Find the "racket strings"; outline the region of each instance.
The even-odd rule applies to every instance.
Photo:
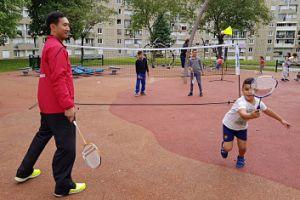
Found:
[[[101,162],[101,159],[99,154],[98,149],[95,144],[90,144],[86,145],[82,153],[83,157],[86,162],[86,164],[92,168],[96,168],[100,166]]]
[[[270,76],[262,76],[257,78],[256,78],[251,86],[251,87],[253,90],[254,95],[258,97],[265,97],[269,95],[274,91],[277,86],[277,80]]]

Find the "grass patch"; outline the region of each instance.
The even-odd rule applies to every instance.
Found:
[[[29,66],[29,62],[28,59],[9,59],[5,60],[0,60],[0,72],[16,71],[17,70],[21,68],[27,67]]]
[[[28,59],[8,59],[6,60],[0,60],[0,72],[16,71],[17,70],[21,68],[28,67],[29,63]],[[115,65],[113,66],[124,65],[129,65],[134,66],[135,64],[136,58],[132,57],[119,57],[117,58],[105,58],[103,63],[105,67],[106,66]],[[241,69],[256,70],[258,70],[259,62],[254,60],[241,60],[240,63],[241,65]],[[84,66],[90,67],[93,66],[102,66],[102,61],[100,60],[91,60],[87,61],[84,61]],[[267,61],[266,64],[265,70],[270,71],[274,71],[275,67],[275,61]],[[158,65],[171,63],[171,59],[157,58],[156,63],[160,64]],[[71,57],[70,59],[72,65],[80,65],[80,58]],[[207,66],[213,66],[215,65],[215,61],[213,60],[202,60],[203,63]],[[179,58],[176,58],[174,62],[174,66],[177,67],[181,67],[181,63]],[[234,67],[235,65],[235,60],[228,60],[226,65]],[[151,67],[150,64],[149,67]]]

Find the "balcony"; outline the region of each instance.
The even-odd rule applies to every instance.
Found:
[[[15,45],[15,48],[19,50],[38,50],[38,48],[34,46],[34,44],[23,43],[19,43]]]
[[[294,48],[295,46],[295,41],[293,40],[279,40],[275,43],[274,44],[274,48]]]

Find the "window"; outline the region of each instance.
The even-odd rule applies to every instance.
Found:
[[[122,39],[117,39],[117,43],[120,44],[122,43]]]
[[[122,0],[116,0],[116,3],[121,4],[122,2]]]
[[[102,28],[98,28],[98,34],[102,34],[103,32]]]
[[[121,54],[122,52],[122,50],[118,50],[118,53]]]
[[[98,44],[103,44],[103,39],[102,38],[98,38]]]
[[[273,31],[269,31],[269,36],[273,36]]]
[[[117,24],[121,24],[121,19],[117,19]]]
[[[10,58],[10,51],[5,50],[3,51],[2,52],[2,57],[5,58]]]
[[[139,30],[135,32],[135,35],[138,36],[142,36],[142,30]]]
[[[249,52],[253,52],[253,48],[249,48],[248,52],[249,50]]]
[[[122,29],[117,29],[117,35],[122,35]]]
[[[122,14],[122,12],[120,8],[118,11],[119,14]]]
[[[272,40],[269,39],[268,42],[268,44],[272,44]]]
[[[271,6],[271,10],[274,11],[276,11],[276,6]]]
[[[254,42],[253,38],[252,40],[251,38],[249,41],[249,44],[253,44]]]
[[[182,31],[186,31],[187,30],[187,26],[182,26],[181,29]]]
[[[124,28],[129,28],[131,25],[131,20],[124,20]]]
[[[267,50],[267,52],[271,52],[272,48],[268,47]]]

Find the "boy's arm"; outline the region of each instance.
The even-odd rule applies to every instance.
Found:
[[[266,113],[265,114],[277,120],[284,126],[287,128],[290,128],[291,126],[291,125],[276,113],[270,109],[268,108],[262,112]]]
[[[242,117],[241,118],[247,121],[248,120],[254,119],[260,117],[260,112],[258,111],[254,111],[250,113],[247,113],[246,109],[244,108],[242,108],[238,110],[238,114]]]
[[[203,73],[204,75],[203,66],[200,59],[199,58],[199,63],[200,69],[202,73],[203,76]]]
[[[135,62],[136,73],[138,73],[138,61]]]
[[[149,69],[147,59],[145,59],[146,69],[148,75],[149,77]]]

